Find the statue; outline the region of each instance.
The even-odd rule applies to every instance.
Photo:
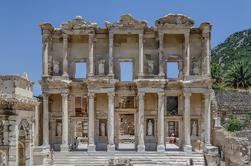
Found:
[[[200,72],[199,67],[199,62],[197,61],[193,61],[192,64],[192,74],[195,75],[199,75],[199,70]]]
[[[148,70],[149,74],[153,74],[154,66],[154,62],[152,60],[148,60]]]
[[[152,136],[153,134],[153,124],[151,120],[149,120],[148,123],[148,136]]]
[[[100,74],[104,74],[104,65],[105,61],[104,60],[100,60],[98,66],[98,73]]]
[[[193,121],[192,128],[192,136],[197,136],[197,125],[196,121]]]
[[[53,70],[54,74],[59,74],[60,66],[59,67],[59,62],[55,60],[53,62]]]
[[[105,123],[101,123],[101,127],[100,128],[101,132],[101,136],[105,136]]]
[[[62,134],[62,123],[58,122],[56,128],[56,136],[61,136]]]

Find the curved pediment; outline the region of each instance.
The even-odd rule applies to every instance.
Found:
[[[68,30],[79,30],[92,29],[97,28],[97,24],[96,23],[92,23],[83,19],[81,16],[77,16],[76,18],[66,22],[62,24],[61,25],[61,29]]]
[[[194,21],[189,17],[181,14],[169,14],[165,16],[158,19],[155,23],[156,27],[184,27],[189,28],[193,26],[194,25]]]
[[[146,27],[147,27],[147,22],[142,20],[140,21],[141,20],[136,20],[136,19],[131,16],[133,15],[127,14],[126,14],[121,16],[119,22],[111,23],[107,21],[105,23],[106,28],[110,29],[113,28],[131,28],[142,29]]]

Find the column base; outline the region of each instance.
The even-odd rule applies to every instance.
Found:
[[[61,145],[60,148],[60,150],[64,152],[68,152],[69,150],[69,146],[67,145]]]
[[[157,152],[164,152],[165,150],[165,146],[163,145],[157,145]]]
[[[165,74],[164,73],[160,73],[158,76],[161,78],[165,78]]]
[[[145,145],[138,145],[137,147],[137,151],[140,152],[145,152]]]
[[[112,145],[108,144],[107,147],[107,151],[110,152],[114,152],[115,150],[115,145],[114,144]]]
[[[184,145],[183,148],[184,152],[192,152],[192,146],[190,145]]]
[[[42,148],[42,152],[47,153],[50,151],[50,146],[48,145],[43,145],[41,146]]]
[[[87,151],[90,152],[95,152],[96,150],[96,145],[92,144],[89,144],[87,148]]]

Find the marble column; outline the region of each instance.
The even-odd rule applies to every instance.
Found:
[[[138,152],[143,152],[145,151],[144,136],[144,99],[145,93],[139,92],[138,95],[139,104],[138,105],[138,132],[137,130],[138,134],[138,144],[137,148]]]
[[[63,34],[63,75],[64,77],[68,77],[68,36],[67,34]]]
[[[43,34],[43,77],[47,77],[49,75],[48,72],[48,62],[49,54],[48,56],[49,52],[49,35],[47,34]]]
[[[139,77],[142,77],[144,74],[144,61],[143,46],[143,33],[140,33],[139,36]]]
[[[49,109],[48,111],[49,103],[48,98],[49,98],[48,94],[43,93],[43,146],[45,146],[45,148],[49,148]]]
[[[190,134],[190,120],[191,122],[190,115],[190,99],[191,93],[184,93],[184,99],[185,97],[184,106],[184,112],[183,119],[184,123],[182,124],[184,124],[183,129],[184,127],[184,146],[183,148],[185,152],[189,152],[192,151],[191,141]]]
[[[113,61],[113,49],[114,35],[113,33],[109,32],[109,76],[114,77],[113,66],[114,62]]]
[[[184,35],[185,39],[185,56],[184,73],[186,79],[190,74],[190,36],[188,33]]]
[[[165,76],[164,69],[164,61],[165,63],[164,58],[164,51],[163,47],[164,39],[164,33],[160,32],[159,33],[159,75],[160,77],[164,77]]]
[[[158,121],[157,125],[158,141],[157,150],[158,152],[162,152],[165,151],[165,144],[164,123],[165,123],[164,120],[164,100],[165,96],[163,92],[159,93],[158,94]]]
[[[35,119],[34,134],[34,145],[37,146],[39,145],[39,104],[35,105]]]
[[[204,66],[203,64],[204,69],[202,70],[204,75],[210,76],[210,40],[209,36],[210,36],[209,32],[205,33],[202,33],[202,52],[203,62]]]
[[[88,76],[91,77],[94,75],[94,60],[93,62],[94,58],[94,33],[89,33],[89,37],[88,41],[89,45],[89,69]]]
[[[114,95],[116,94],[112,93],[108,93],[108,121],[107,125],[108,133],[108,142],[107,149],[108,153],[110,151],[115,151],[114,136]]]
[[[61,151],[67,151],[69,150],[69,146],[68,135],[69,133],[68,128],[69,130],[68,123],[68,117],[69,119],[68,114],[68,94],[64,93],[62,95],[61,93],[62,99],[62,140]]]
[[[204,107],[205,105],[204,109],[206,110],[204,110],[205,122],[205,145],[211,145],[211,111],[210,104],[211,102],[210,97],[210,93],[205,93],[204,96],[205,97],[204,102]]]
[[[94,104],[94,98],[95,94],[93,92],[89,92],[88,95],[88,114],[89,112],[88,119],[89,128],[88,131],[88,140],[89,138],[88,151],[91,152],[92,152],[96,150],[95,139],[94,140],[95,131],[94,133],[95,122],[94,124],[95,119]]]

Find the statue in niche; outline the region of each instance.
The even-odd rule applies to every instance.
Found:
[[[104,75],[104,68],[105,60],[100,60],[98,66],[98,73],[102,75],[103,73]]]
[[[198,128],[196,121],[193,121],[192,128],[192,136],[197,136],[197,126]]]
[[[148,129],[147,133],[149,133],[146,135],[150,136],[153,136],[153,124],[151,120],[149,120],[148,123]]]
[[[153,74],[154,70],[154,61],[152,60],[148,60],[148,70],[149,74]]]
[[[53,70],[54,74],[59,74],[60,68],[60,63],[58,61],[54,60],[53,61]]]
[[[199,69],[199,62],[197,61],[192,61],[192,74],[195,75],[199,75],[200,70]]]
[[[56,124],[56,136],[61,136],[62,134],[62,123],[58,121]]]
[[[101,136],[105,136],[105,123],[101,123],[100,127],[101,135]]]

